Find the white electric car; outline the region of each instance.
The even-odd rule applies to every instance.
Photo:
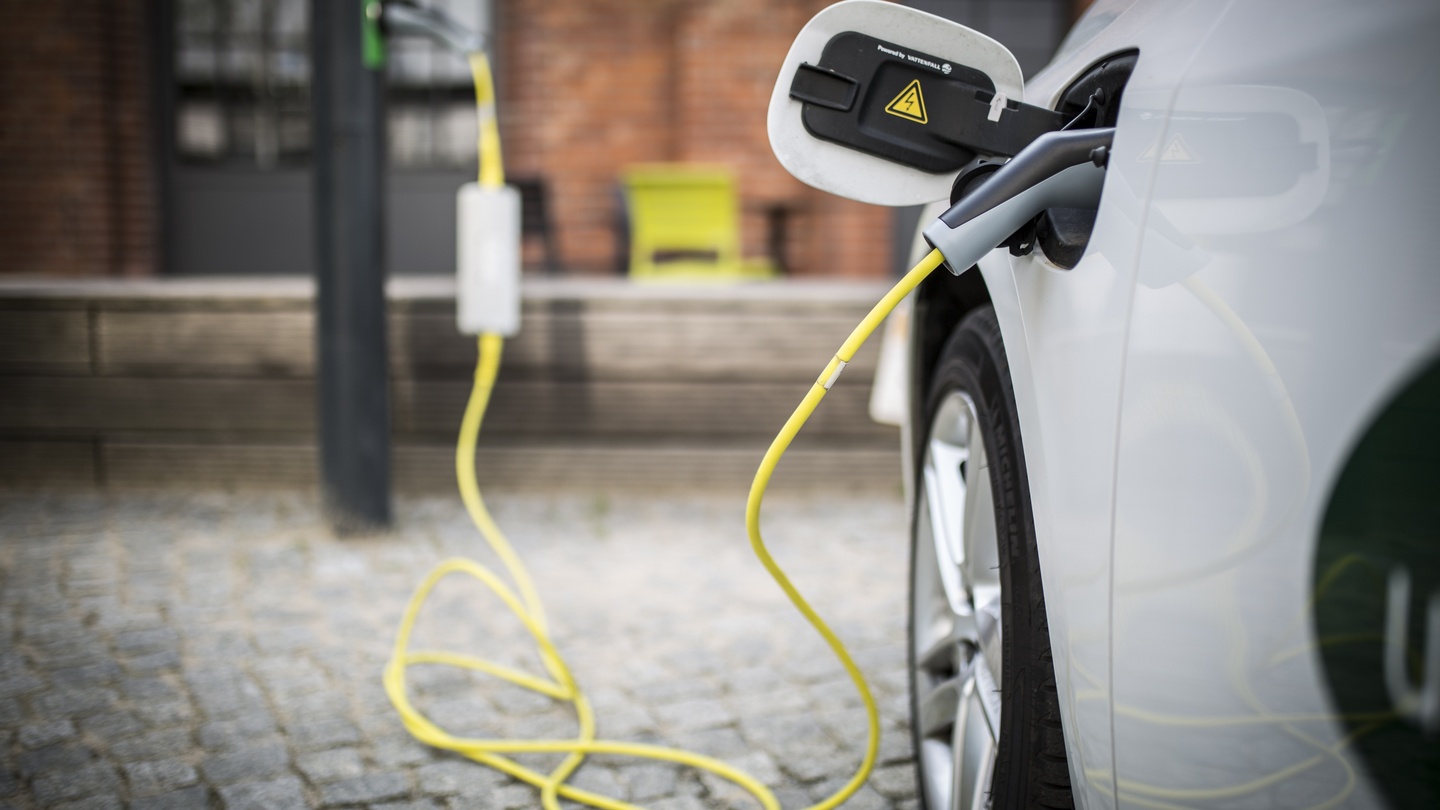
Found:
[[[937,245],[949,260],[911,298],[902,420],[913,504],[911,631],[913,718],[920,790],[925,807],[1237,808],[1440,807],[1440,256],[1440,4],[1432,0],[1099,0],[1077,24],[1050,66],[1025,86],[1012,56],[994,41],[937,17],[871,0],[851,0],[821,12],[795,40],[768,112],[776,157],[802,181],[858,200],[887,205],[930,203],[916,259]],[[1084,170],[1099,178],[1086,201],[1044,199],[1011,211],[999,239],[935,217],[987,192],[986,211],[1019,199],[1045,174],[1012,169],[1064,138],[1091,138]]]

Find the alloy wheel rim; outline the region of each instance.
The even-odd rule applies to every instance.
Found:
[[[1001,638],[998,536],[986,454],[973,399],[958,390],[946,396],[931,423],[925,453],[916,522],[916,542],[911,601],[913,681],[921,787],[928,810],[978,810],[989,806],[991,781],[998,745],[1001,702]]]

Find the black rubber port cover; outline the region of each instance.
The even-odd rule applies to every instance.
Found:
[[[842,32],[827,42],[818,65],[803,64],[792,82],[789,96],[803,103],[802,121],[810,135],[929,172],[942,173],[958,171],[978,154],[1013,156],[1042,133],[1058,129],[1066,122],[1058,113],[1008,100],[997,121],[989,120],[996,87],[982,71],[856,32]]]

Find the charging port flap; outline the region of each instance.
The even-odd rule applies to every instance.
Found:
[[[821,11],[798,34],[781,69],[769,106],[768,125],[772,149],[784,167],[805,183],[835,194],[868,203],[897,206],[927,203],[948,197],[955,174],[978,155],[1012,157],[1041,134],[1060,129],[1066,121],[1054,111],[1022,104],[1023,78],[1014,56],[999,43],[971,29],[931,14],[880,0],[847,0]]]

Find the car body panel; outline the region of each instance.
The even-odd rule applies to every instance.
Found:
[[[1142,199],[1150,185],[1155,163],[1137,159],[1148,145],[1141,137],[1150,122],[1165,111],[1199,41],[1194,30],[1213,26],[1224,6],[1193,2],[1168,6],[1171,25],[1154,25],[1155,4],[1136,4],[1117,17],[1110,31],[1103,32],[1037,77],[1026,92],[1029,103],[1053,105],[1067,86],[1098,60],[1141,46],[1140,57],[1124,96],[1106,185],[1089,250],[1074,270],[1060,269],[1038,252],[1018,258],[997,250],[980,263],[1002,330],[1015,387],[1044,581],[1057,678],[1078,806],[1089,808],[1113,807],[1115,791],[1110,716],[1110,579],[1114,469],[1129,310],[1138,271],[1136,260],[1141,238]],[[1148,38],[1143,44],[1131,38],[1143,30]]]
[[[1235,4],[1200,50],[1170,109],[1147,218],[1128,342],[1117,468],[1114,562],[1114,732],[1121,807],[1147,807],[1161,801],[1196,806],[1381,806],[1332,704],[1312,622],[1315,545],[1334,481],[1373,415],[1440,345],[1440,280],[1424,238],[1440,216],[1440,163],[1433,156],[1438,114],[1435,4],[1289,3]]]
[[[1440,221],[1435,161],[1424,138],[1397,139],[1396,129],[1434,133],[1433,12],[1420,3],[1358,8],[1291,3],[1216,5],[1141,3],[1111,5],[1109,26],[1078,43],[1029,84],[1026,101],[1049,106],[1090,64],[1135,47],[1142,53],[1126,92],[1096,231],[1082,263],[1067,273],[1036,254],[1018,258],[997,250],[979,263],[1001,324],[1019,407],[1076,799],[1081,807],[1227,806],[1234,802],[1380,804],[1362,777],[1365,764],[1346,757],[1305,612],[1313,588],[1313,548],[1330,487],[1374,412],[1440,347],[1440,280],[1419,249],[1425,223]],[[1424,169],[1424,178],[1380,171],[1386,150],[1389,162]],[[1293,21],[1307,14],[1323,19],[1299,38]],[[1274,142],[1276,127],[1297,139],[1291,155]],[[1309,727],[1274,722],[1276,714],[1314,718]],[[1234,131],[1216,138],[1205,126],[1233,119]],[[1377,243],[1401,248],[1400,257],[1375,249]]]

